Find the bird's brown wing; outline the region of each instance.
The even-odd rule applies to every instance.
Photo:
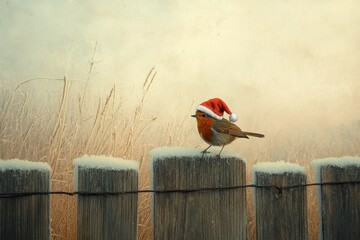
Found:
[[[218,132],[221,133],[228,134],[236,137],[243,138],[248,138],[244,132],[236,125],[232,123],[225,119],[220,120],[222,121],[217,121],[216,124],[213,124],[213,129]]]

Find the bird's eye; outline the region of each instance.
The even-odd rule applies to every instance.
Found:
[[[205,115],[204,113],[200,116],[205,117],[206,117],[206,113]]]

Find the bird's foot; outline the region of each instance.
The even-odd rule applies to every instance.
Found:
[[[223,145],[220,151],[217,155],[218,158],[220,158],[220,155],[222,151],[223,150],[225,145]]]
[[[201,150],[202,155],[202,159],[206,153],[210,153],[211,152],[207,151],[212,145],[209,145],[209,147],[202,151]]]
[[[210,153],[209,151],[203,150],[205,151],[201,151],[202,155],[202,159],[205,155],[205,154]]]

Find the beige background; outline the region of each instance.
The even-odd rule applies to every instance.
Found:
[[[104,1],[34,1],[28,2],[16,1],[0,1],[0,87],[13,89],[19,83],[31,78],[40,77],[60,78],[65,75],[72,81],[72,88],[81,90],[85,83],[94,46],[97,41],[94,67],[89,87],[94,97],[104,95],[114,83],[129,106],[140,98],[145,77],[152,66],[156,66],[157,76],[146,99],[145,110],[165,121],[188,114],[188,109],[212,97],[220,97],[227,102],[232,111],[237,112],[240,119],[238,124],[245,129],[268,133],[321,126],[329,127],[352,123],[359,120],[360,96],[360,2],[347,0],[331,1],[211,1],[207,0],[191,1]],[[39,94],[55,94],[61,91],[61,84],[54,81],[33,81],[22,88],[33,88]]]

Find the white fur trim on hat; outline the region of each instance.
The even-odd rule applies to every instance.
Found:
[[[218,120],[222,120],[223,118],[223,117],[216,114],[211,110],[208,108],[202,105],[198,105],[200,106],[197,106],[196,110],[200,111]]]
[[[232,113],[229,117],[229,120],[232,122],[236,122],[238,119],[238,117],[236,113]]]

